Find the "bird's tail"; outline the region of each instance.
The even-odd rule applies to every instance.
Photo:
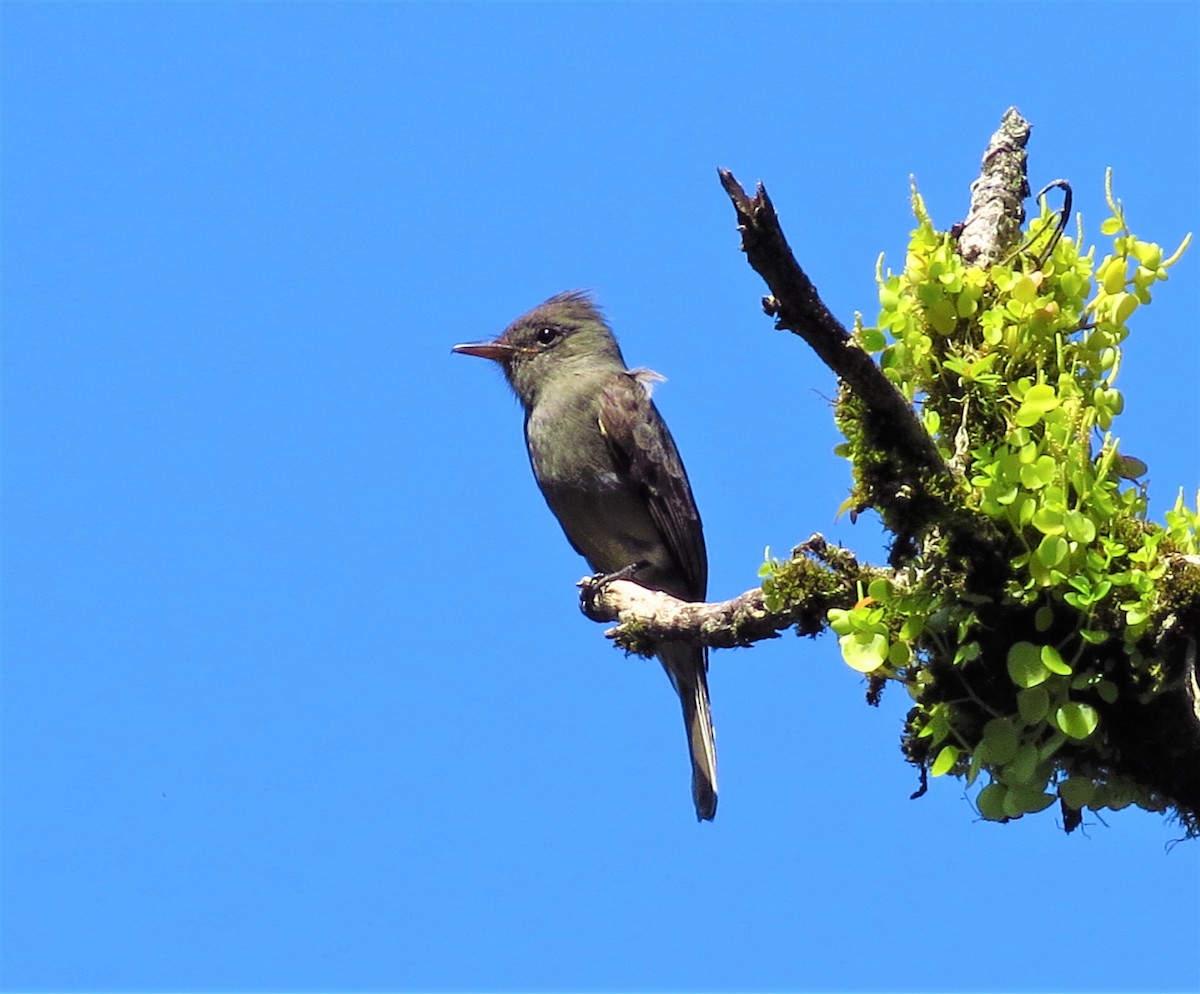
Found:
[[[713,820],[717,805],[717,781],[715,737],[706,675],[707,665],[706,654],[703,648],[674,644],[660,646],[660,659],[680,698],[688,741],[692,767],[692,792],[698,820]]]

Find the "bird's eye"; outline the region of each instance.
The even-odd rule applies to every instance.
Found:
[[[560,332],[557,328],[547,326],[539,329],[536,334],[536,340],[540,345],[548,346],[558,339]]]

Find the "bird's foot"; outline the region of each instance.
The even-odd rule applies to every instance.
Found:
[[[598,586],[603,586],[618,580],[633,579],[638,571],[648,565],[644,559],[630,564],[610,573],[597,573],[592,578],[592,582]]]
[[[638,571],[649,564],[645,561],[637,561],[610,573],[597,573],[590,577],[582,579],[577,585],[581,590],[581,607],[586,615],[594,620],[615,620],[615,616],[611,618],[598,618],[595,609],[595,599],[600,591],[609,583],[619,580],[632,579]]]

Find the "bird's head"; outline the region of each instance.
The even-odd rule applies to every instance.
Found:
[[[491,359],[500,365],[508,382],[526,407],[531,406],[541,388],[560,377],[574,377],[599,369],[624,369],[624,362],[613,333],[589,294],[584,291],[570,291],[556,295],[518,318],[495,340],[481,343],[456,345],[453,352]]]

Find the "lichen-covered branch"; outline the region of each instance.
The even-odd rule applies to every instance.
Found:
[[[1027,179],[1025,147],[1030,135],[1031,127],[1015,108],[1010,108],[992,138],[983,157],[980,176],[972,183],[970,209],[959,234],[959,252],[966,263],[986,268],[998,262],[1018,244],[1025,215],[1023,202],[1030,192]]]
[[[708,603],[684,602],[661,591],[649,590],[627,579],[604,582],[603,578],[592,577],[580,580],[582,608],[587,617],[598,622],[618,621],[620,625],[605,631],[622,649],[642,655],[652,655],[655,646],[663,642],[684,642],[718,648],[744,647],[765,639],[775,638],[783,630],[797,623],[805,612],[795,606],[773,613],[766,609],[762,588],[755,588],[727,601]]]
[[[745,647],[776,636],[792,627],[801,635],[815,635],[827,627],[827,612],[834,607],[849,608],[859,597],[859,588],[884,571],[860,564],[849,550],[829,545],[821,535],[815,534],[794,550],[791,559],[777,566],[767,584],[722,602],[696,603],[682,601],[660,591],[649,590],[628,579],[609,579],[603,576],[581,579],[581,611],[596,622],[620,622],[605,634],[625,650],[651,656],[656,645],[667,640],[717,648]]]

